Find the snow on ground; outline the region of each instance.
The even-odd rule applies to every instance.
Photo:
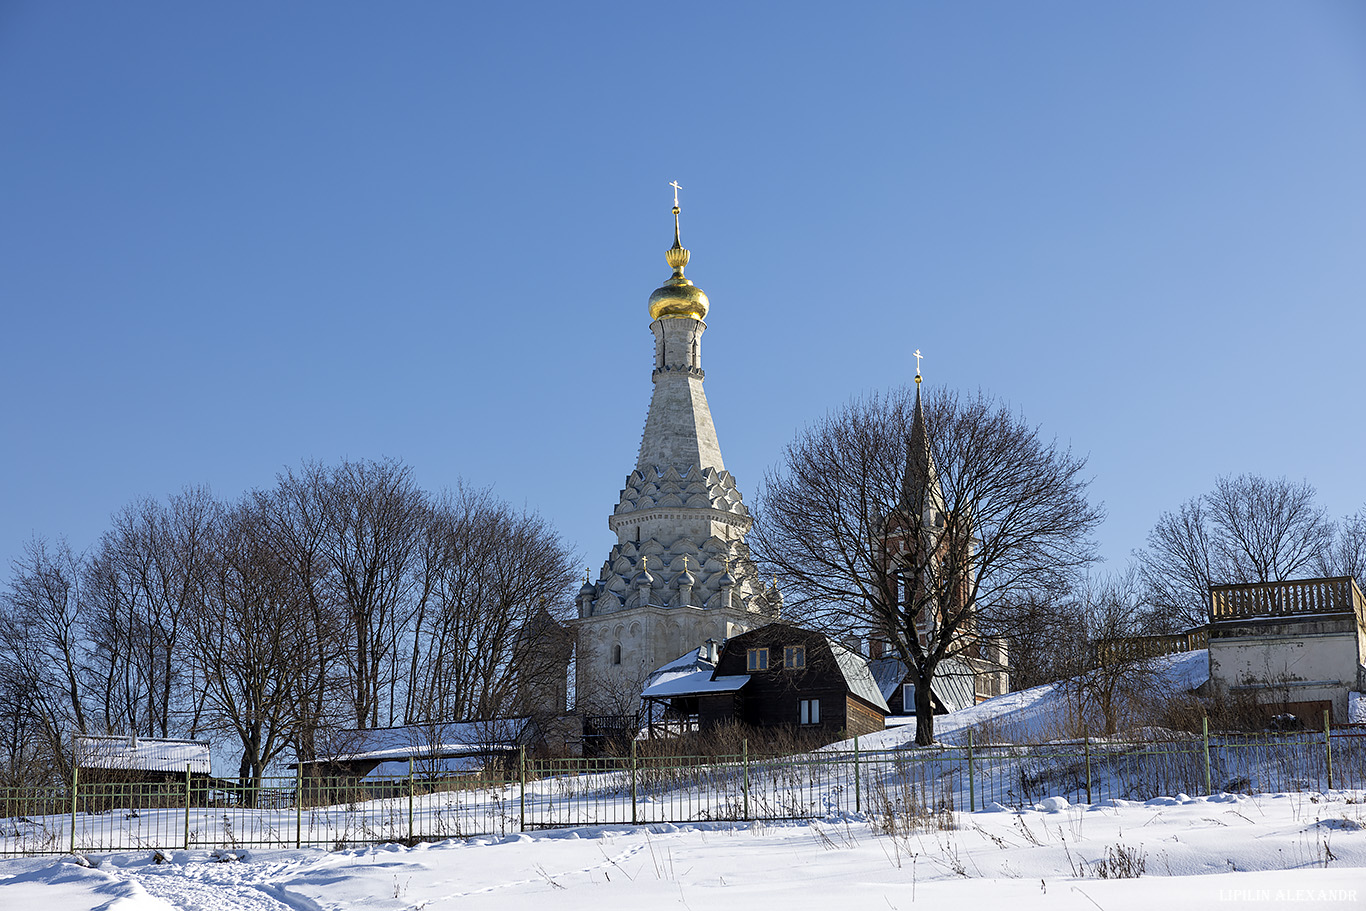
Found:
[[[160,864],[149,851],[89,857],[89,868],[70,857],[0,859],[0,908],[135,911],[245,909],[249,911],[313,911],[361,907],[378,909],[523,908],[550,903],[558,911],[593,911],[605,907],[764,909],[888,908],[1009,906],[1014,911],[1034,909],[1140,909],[1211,908],[1228,901],[1245,908],[1366,907],[1366,811],[1360,791],[1251,797],[1170,798],[1078,808],[1057,797],[1019,813],[1001,810],[956,814],[953,827],[886,833],[877,818],[847,815],[814,822],[591,827],[404,847],[389,845],[334,852],[315,849],[248,852],[222,862],[207,852],[168,852]],[[1122,872],[1126,859],[1139,878],[1102,878],[1100,873]]]
[[[1059,720],[1067,717],[1068,710],[1062,685],[1054,683],[1002,695],[968,708],[935,718],[935,740],[948,744],[957,744],[965,740],[965,731],[989,723],[994,731],[1003,734],[1010,742],[1033,743],[1054,738]],[[1190,652],[1165,656],[1157,659],[1159,670],[1175,692],[1189,692],[1208,679],[1208,650]],[[866,750],[893,749],[914,743],[915,728],[912,723],[859,738],[859,747]],[[853,749],[851,740],[833,745],[828,749]]]
[[[1031,806],[942,814],[912,821],[849,813],[811,822],[600,825],[403,846],[393,844],[343,850],[143,851],[58,857],[0,859],[0,909],[147,911],[328,911],[361,907],[397,911],[553,906],[558,911],[598,911],[602,908],[767,909],[1009,907],[1013,911],[1068,909],[1307,908],[1366,908],[1366,790],[1257,795],[1170,796],[1139,802],[1112,800],[1076,807],[1057,794]],[[950,743],[987,720],[1022,737],[1050,730],[1062,695],[1051,686],[1007,695],[939,720],[937,734]],[[1190,688],[1203,679],[1205,652],[1170,657],[1170,677]],[[914,732],[903,727],[859,740],[863,750],[902,746]]]

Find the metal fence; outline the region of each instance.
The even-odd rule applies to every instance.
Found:
[[[1142,742],[1090,739],[1041,745],[979,744],[880,751],[830,750],[778,758],[757,758],[748,754],[707,758],[630,755],[618,758],[535,760],[524,756],[511,773],[450,777],[400,776],[349,781],[284,778],[263,780],[259,787],[237,788],[190,776],[155,785],[74,780],[69,787],[0,790],[0,854],[302,846],[343,847],[356,844],[502,835],[533,829],[571,826],[819,818],[846,813],[924,815],[1001,806],[1025,808],[1054,795],[1079,803],[1232,792],[1247,793],[1366,788],[1366,730],[1287,734],[1202,736]]]

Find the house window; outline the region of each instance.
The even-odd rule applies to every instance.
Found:
[[[784,666],[790,669],[805,668],[805,651],[804,646],[800,645],[785,646],[784,655]]]
[[[817,699],[799,700],[800,723],[804,725],[820,723],[820,701]]]
[[[612,665],[620,665],[622,661],[622,649],[620,644],[614,644],[612,651]]]
[[[747,651],[747,669],[749,672],[766,671],[769,665],[769,648],[754,648]]]
[[[912,684],[902,684],[903,714],[914,714],[916,710],[915,703],[915,686]]]

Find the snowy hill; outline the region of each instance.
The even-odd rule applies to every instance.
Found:
[[[1067,716],[1068,708],[1062,683],[1053,683],[999,696],[960,711],[937,717],[935,721],[935,740],[947,744],[959,744],[965,740],[965,730],[990,725],[993,730],[1008,732],[1010,741],[1019,742],[1038,742],[1052,734],[1058,720]],[[1157,658],[1156,669],[1172,692],[1189,692],[1205,682],[1209,677],[1207,649]],[[859,748],[870,750],[893,749],[913,744],[915,735],[914,723],[859,738]],[[829,749],[853,749],[851,740],[832,745]]]

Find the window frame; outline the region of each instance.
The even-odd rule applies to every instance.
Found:
[[[820,699],[817,698],[799,700],[799,724],[805,726],[821,724],[820,715]]]
[[[784,646],[784,667],[793,670],[804,669],[806,666],[806,661],[805,648],[804,643]]]
[[[754,673],[763,672],[769,670],[770,664],[770,649],[767,647],[755,647],[747,650],[747,673]]]

